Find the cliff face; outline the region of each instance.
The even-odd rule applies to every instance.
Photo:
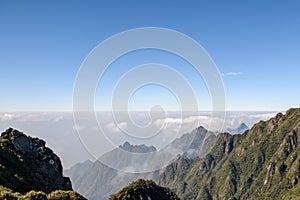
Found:
[[[289,109],[284,116],[281,112],[273,118],[267,121],[262,121],[256,124],[248,131],[241,135],[231,135],[227,133],[220,134],[216,143],[208,155],[201,159],[180,159],[169,165],[165,171],[160,176],[158,180],[160,185],[168,186],[175,191],[180,198],[185,199],[288,199],[299,196],[300,160],[300,109]]]
[[[0,184],[17,192],[25,193],[31,190],[42,191],[46,193],[49,193],[56,190],[72,190],[70,179],[62,176],[62,166],[59,158],[52,150],[45,146],[46,142],[40,139],[30,137],[19,131],[11,128],[10,128],[1,134],[0,141]]]

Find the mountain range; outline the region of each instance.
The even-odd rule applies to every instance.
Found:
[[[300,193],[300,187],[299,183],[300,173],[300,149],[299,145],[300,137],[300,109],[289,109],[285,115],[279,113],[273,118],[267,121],[261,121],[254,125],[252,128],[241,135],[232,135],[228,133],[222,133],[218,135],[217,142],[209,153],[203,158],[190,159],[181,157],[167,167],[157,180],[158,184],[171,188],[181,199],[240,199],[299,199]]]

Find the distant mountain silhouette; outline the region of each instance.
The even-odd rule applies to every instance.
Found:
[[[240,126],[234,129],[230,128],[229,128],[225,130],[232,134],[241,134],[245,132],[247,130],[249,130],[249,128],[245,123],[241,123]]]
[[[132,145],[128,142],[126,141],[124,144],[119,146],[119,148],[129,152],[138,153],[147,153],[157,151],[155,147],[153,146],[149,146],[149,147],[143,144],[141,145]]]

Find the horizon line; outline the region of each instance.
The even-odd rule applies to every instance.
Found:
[[[236,109],[228,110],[218,110],[212,111],[214,110],[180,110],[163,110],[166,112],[284,112],[292,108],[298,108],[296,107],[291,107],[284,110],[250,110],[244,109],[246,110],[234,110]],[[27,111],[0,111],[0,113],[71,113],[75,112],[71,110],[47,110],[35,111],[37,110],[31,111],[29,111],[25,110]],[[140,112],[154,112],[150,110],[119,110],[115,111],[111,110],[95,110],[94,112],[98,113],[99,112]],[[81,112],[91,112],[89,111],[78,111]],[[153,111],[155,112],[160,112],[162,111]]]

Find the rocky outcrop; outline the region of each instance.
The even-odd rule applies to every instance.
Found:
[[[63,176],[63,169],[59,158],[50,148],[46,147],[46,142],[38,138],[32,138],[19,131],[12,128],[10,128],[1,134],[1,140],[0,167],[0,184],[13,190],[14,191],[23,193],[31,190],[42,191],[48,193],[57,190],[72,190],[71,182],[69,178]]]

